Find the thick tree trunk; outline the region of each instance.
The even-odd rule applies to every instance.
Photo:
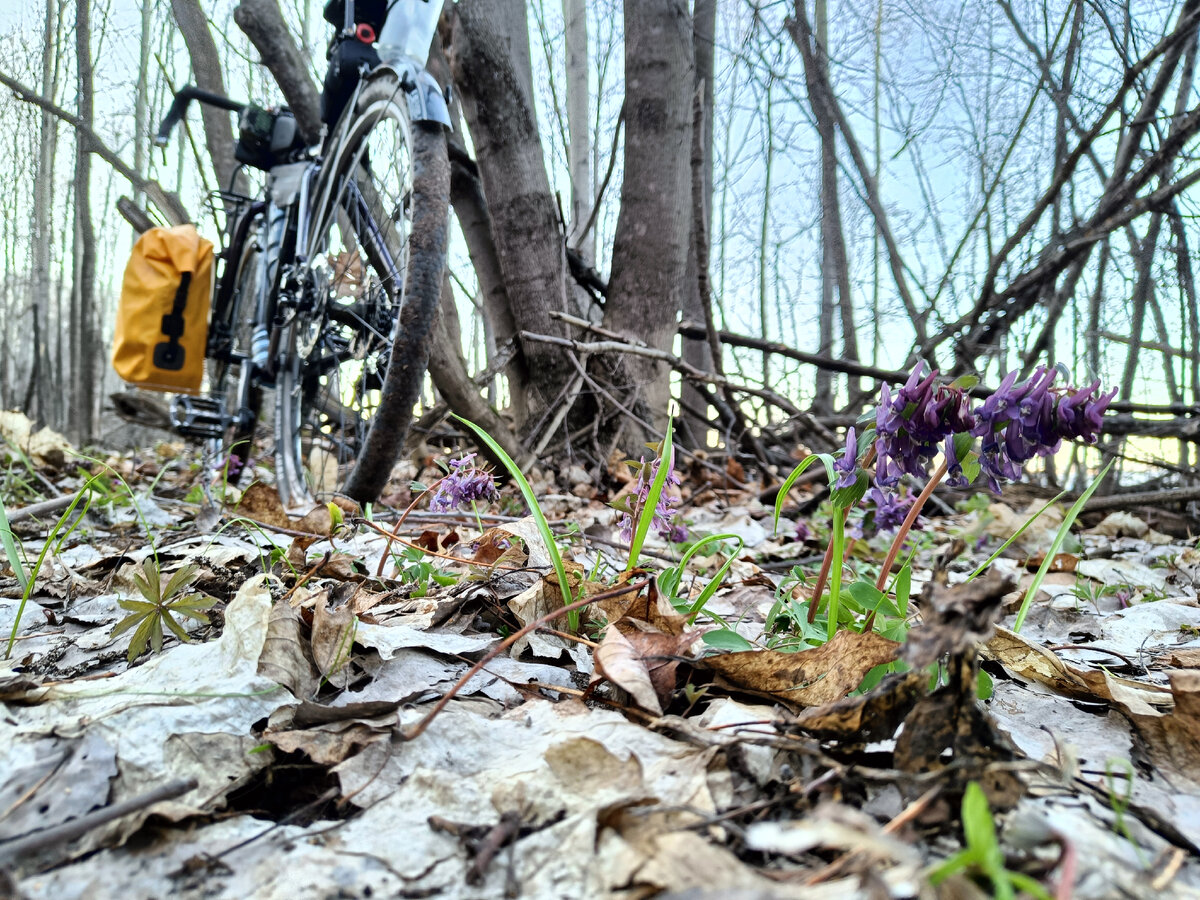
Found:
[[[81,131],[76,134],[76,169],[74,177],[75,230],[75,288],[72,300],[72,319],[73,382],[71,418],[74,434],[81,444],[89,441],[94,433],[98,376],[97,357],[100,349],[97,334],[95,291],[96,253],[95,232],[91,217],[90,186],[91,169],[90,142],[86,134]],[[93,79],[91,49],[90,0],[77,0],[75,33],[79,119],[91,128],[93,120]]]
[[[682,319],[692,322],[705,322],[711,320],[711,290],[709,286],[710,228],[713,191],[713,134],[716,0],[695,0],[692,33],[695,65],[691,154],[692,218]],[[703,447],[706,443],[708,427],[705,417],[689,415],[686,410],[707,411],[707,397],[688,382],[681,387],[681,403],[685,410],[681,424],[683,436],[691,446]],[[682,358],[695,368],[709,372],[717,371],[708,341],[683,338]]]
[[[479,174],[491,219],[496,254],[516,329],[544,334],[565,335],[567,330],[549,317],[550,310],[567,311],[566,265],[556,206],[545,167],[535,113],[525,5],[521,0],[461,0],[445,11],[443,41],[476,152]],[[529,399],[529,416],[534,417],[559,394],[575,370],[557,347],[525,340],[520,346],[526,370],[537,375]]]
[[[226,91],[218,49],[210,31],[207,17],[198,0],[171,0],[172,12],[187,47],[197,86],[205,90],[224,95]],[[201,109],[207,148],[220,189],[230,189],[237,164],[233,154],[233,134],[229,112],[207,105],[202,105]]]
[[[310,76],[306,54],[298,46],[287,26],[277,0],[241,0],[234,14],[234,20],[255,46],[263,62],[279,85],[304,137],[313,144],[318,139],[321,127],[319,93]]]
[[[643,0],[625,5],[626,136],[621,206],[615,235],[605,323],[607,328],[662,350],[670,350],[683,300],[691,224],[690,156],[692,121],[693,69],[691,22],[684,0]],[[643,357],[630,357],[610,375],[614,385],[637,389],[644,406],[645,418],[658,426],[665,423],[669,398],[668,369],[662,363]]]
[[[563,0],[566,53],[566,107],[569,141],[567,150],[571,185],[571,211],[568,229],[568,245],[582,252],[589,264],[595,262],[595,246],[594,231],[588,233],[593,237],[581,240],[583,228],[587,221],[594,201],[591,166],[589,103],[588,35],[585,0]]]

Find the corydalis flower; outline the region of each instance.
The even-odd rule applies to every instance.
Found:
[[[833,469],[837,476],[835,484],[835,489],[851,487],[856,483],[858,471],[857,464],[857,438],[855,429],[851,427],[847,429],[847,434],[844,455],[833,463]]]
[[[675,544],[687,539],[687,528],[676,521],[678,499],[669,495],[666,488],[680,486],[681,480],[674,470],[673,457],[665,477],[664,487],[656,504],[651,525],[664,540]],[[629,506],[619,521],[620,536],[627,542],[632,541],[635,524],[639,519],[648,499],[649,492],[662,460],[656,457],[648,466],[643,456],[639,464],[639,473]]]
[[[449,474],[443,478],[429,504],[429,510],[436,512],[449,512],[481,500],[494,500],[499,496],[494,477],[491,473],[478,467],[474,461],[476,454],[472,453],[449,461]]]
[[[926,476],[929,463],[938,451],[941,442],[955,433],[968,432],[977,424],[968,396],[962,387],[936,384],[937,371],[922,376],[923,366],[918,364],[903,387],[893,394],[886,384],[882,385],[880,402],[876,412],[877,439],[876,444],[877,460],[875,482],[878,487],[893,487],[906,474],[921,477]]]
[[[897,491],[885,490],[877,486],[871,488],[866,497],[875,504],[874,520],[876,528],[879,532],[885,533],[893,531],[902,524],[912,505],[914,498],[910,497],[901,498]]]
[[[1028,381],[1016,383],[1016,372],[1007,375],[999,387],[976,411],[976,424],[971,433],[981,439],[980,465],[988,486],[998,492],[1001,481],[1015,481],[1020,477],[1024,463],[1036,456],[1045,456],[1055,453],[1063,440],[1081,439],[1088,443],[1096,442],[1104,412],[1118,391],[1099,394],[1099,380],[1083,388],[1053,387],[1058,369],[1039,367]]]

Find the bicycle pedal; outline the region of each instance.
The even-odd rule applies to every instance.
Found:
[[[172,427],[183,436],[200,439],[223,439],[230,422],[230,418],[225,409],[224,400],[217,398],[176,396],[172,403],[170,412]]]

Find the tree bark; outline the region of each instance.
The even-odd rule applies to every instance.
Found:
[[[693,13],[692,38],[695,65],[691,152],[691,177],[692,199],[691,234],[687,263],[683,309],[683,320],[711,321],[710,245],[713,186],[713,134],[716,0],[696,0]],[[694,447],[705,447],[709,424],[707,396],[688,381],[681,386],[681,402],[684,412],[681,422],[681,437]],[[708,341],[683,338],[682,355],[685,362],[703,371],[720,371]]]
[[[297,45],[280,10],[277,0],[242,0],[234,12],[234,20],[255,46],[263,62],[282,90],[287,104],[295,116],[301,133],[308,142],[315,143],[319,138],[321,128],[319,94],[310,76],[306,55]]]
[[[224,96],[226,91],[219,52],[209,28],[207,17],[198,0],[171,0],[172,13],[188,50],[197,87]],[[237,165],[233,152],[233,132],[228,111],[202,104],[201,109],[206,145],[220,189],[234,188],[243,193],[245,188],[232,185]]]
[[[549,317],[549,310],[567,311],[566,263],[556,206],[545,167],[535,113],[525,5],[519,0],[460,0],[443,14],[443,43],[475,148],[480,180],[491,219],[496,255],[515,326],[520,331],[562,335],[567,331]],[[554,347],[521,340],[521,352],[526,370],[537,375],[531,383],[528,416],[532,419],[559,394],[574,372],[568,360]]]
[[[693,70],[691,20],[683,0],[644,0],[625,4],[626,135],[621,206],[614,239],[612,267],[605,318],[605,327],[661,350],[670,350],[681,306],[691,231],[690,160]],[[646,414],[641,417],[658,427],[665,424],[670,393],[667,367],[660,362],[640,357],[625,360],[610,380],[616,386],[640,388]]]
[[[82,444],[90,441],[94,430],[98,375],[96,363],[99,349],[97,332],[95,295],[96,247],[94,226],[91,217],[90,187],[91,169],[90,142],[86,133],[79,131],[76,135],[76,167],[73,184],[75,224],[75,288],[73,293],[71,318],[73,365],[72,369],[73,383],[70,419],[76,439]],[[91,46],[90,0],[76,0],[75,42],[77,75],[77,108],[79,119],[91,129],[94,113]]]
[[[594,236],[587,240],[582,233],[594,200],[591,165],[589,102],[588,34],[585,0],[563,0],[566,53],[566,109],[569,140],[567,149],[571,186],[571,213],[568,228],[568,245],[582,253],[590,265],[595,261],[594,231],[588,233]]]

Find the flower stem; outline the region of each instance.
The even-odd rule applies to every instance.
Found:
[[[882,592],[886,588],[891,568],[918,515],[937,486],[948,472],[948,463],[943,460],[909,510],[893,541],[876,582],[876,588]],[[872,612],[864,624],[863,633],[870,631],[876,614]]]
[[[829,576],[835,550],[834,542],[832,537],[827,545],[821,568],[817,579],[809,606],[807,620],[810,625],[814,622],[819,602]],[[876,453],[874,443],[862,460],[861,467],[865,469],[871,466],[875,459]],[[846,507],[841,510],[841,520],[843,529],[849,514],[850,508]],[[835,509],[833,514],[837,515],[839,510]],[[838,559],[840,565],[842,560]]]

